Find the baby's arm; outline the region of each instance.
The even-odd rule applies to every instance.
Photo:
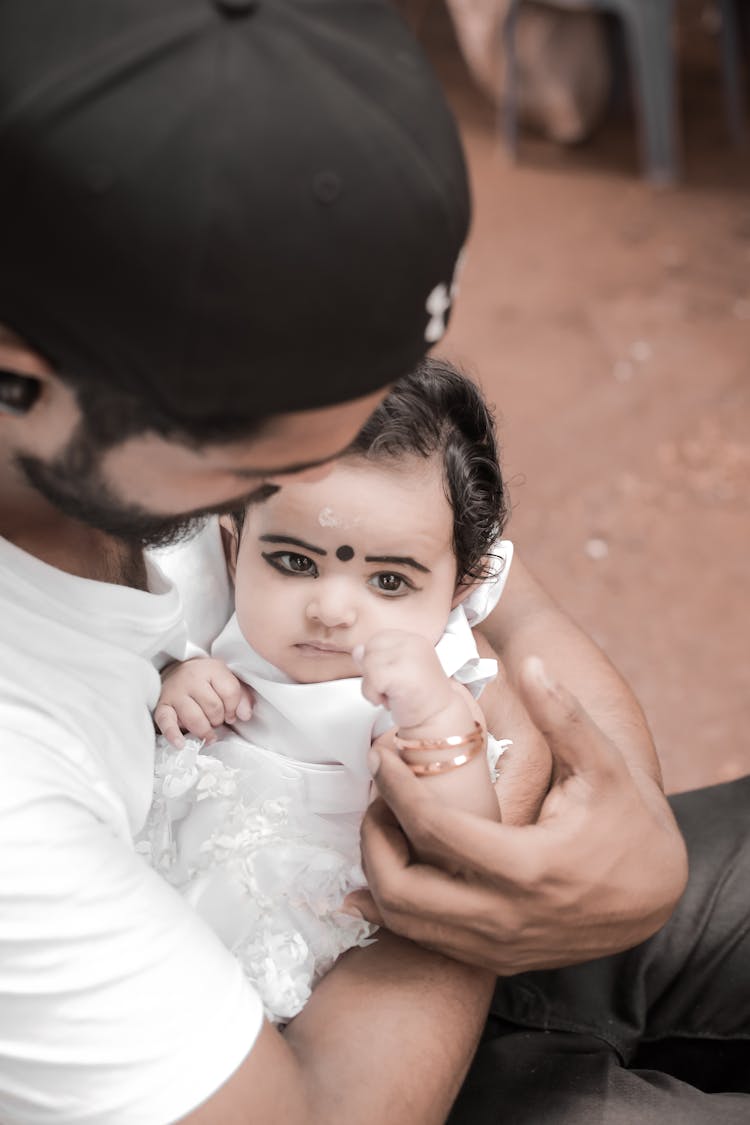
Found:
[[[179,750],[184,744],[183,731],[209,743],[215,740],[214,729],[225,723],[249,719],[252,712],[252,690],[237,678],[221,660],[208,657],[198,657],[187,661],[170,665],[162,675],[162,690],[154,715],[155,724],[168,741]]]
[[[465,747],[414,748],[404,749],[401,754],[410,765],[417,766],[439,762],[444,769],[420,777],[421,782],[443,802],[496,820],[500,820],[499,805],[491,780],[486,757],[486,728],[481,711],[466,689],[449,678],[442,669],[433,646],[425,638],[401,631],[391,630],[376,634],[365,647],[362,655],[363,693],[371,702],[387,706],[395,720],[396,730],[383,736],[377,743],[393,750],[395,745],[394,734],[406,742],[441,741],[454,736],[468,739]],[[470,754],[478,726],[479,750],[464,764],[450,768],[450,759],[465,753]]]

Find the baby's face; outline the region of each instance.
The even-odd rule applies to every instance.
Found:
[[[390,467],[356,458],[339,461],[324,478],[310,483],[290,482],[266,502],[249,508],[239,547],[235,580],[237,617],[244,636],[261,655],[296,681],[308,683],[360,675],[350,652],[382,629],[397,628],[417,633],[436,643],[442,634],[455,598],[456,567],[452,549],[453,515],[444,491],[440,461],[413,458]]]

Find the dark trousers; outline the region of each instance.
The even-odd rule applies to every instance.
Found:
[[[448,1125],[719,1125],[750,1125],[750,782],[750,778],[676,796],[671,802],[689,847],[690,883],[673,917],[655,937],[625,953],[561,970],[525,974],[499,981],[485,1035]]]

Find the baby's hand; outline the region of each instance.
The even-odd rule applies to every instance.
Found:
[[[400,631],[388,631],[377,634],[365,645],[361,661],[363,674],[362,691],[371,702],[385,704],[392,713],[396,726],[396,731],[386,733],[377,744],[386,753],[396,749],[393,733],[406,740],[443,740],[453,736],[468,736],[479,726],[482,733],[481,744],[459,768],[448,768],[431,776],[422,776],[421,783],[431,797],[473,814],[499,820],[500,810],[484,751],[485,728],[481,711],[465,687],[452,681],[443,670],[433,646],[424,638]],[[438,760],[447,749],[444,745],[438,752],[418,746],[408,751],[407,764]],[[419,858],[432,858],[425,854]]]
[[[376,705],[383,704],[392,712],[398,730],[405,737],[429,737],[429,731],[422,729],[435,723],[439,726],[438,736],[443,733],[445,723],[456,706],[456,694],[452,683],[443,670],[433,646],[425,637],[399,630],[384,630],[374,635],[357,655],[362,671],[362,691],[366,698]]]
[[[226,723],[249,719],[252,712],[252,690],[240,681],[220,660],[201,656],[175,665],[164,674],[160,698],[154,713],[154,720],[158,728],[171,744],[180,750],[184,744],[183,731],[209,742],[216,740],[212,729]]]

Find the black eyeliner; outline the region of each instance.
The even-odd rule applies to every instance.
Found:
[[[314,559],[309,559],[316,568],[315,572],[293,571],[279,564],[277,558],[293,554],[299,554],[299,552],[289,551],[281,551],[272,553],[261,552],[261,557],[274,569],[281,574],[290,577],[308,577],[317,578],[319,575]]]

